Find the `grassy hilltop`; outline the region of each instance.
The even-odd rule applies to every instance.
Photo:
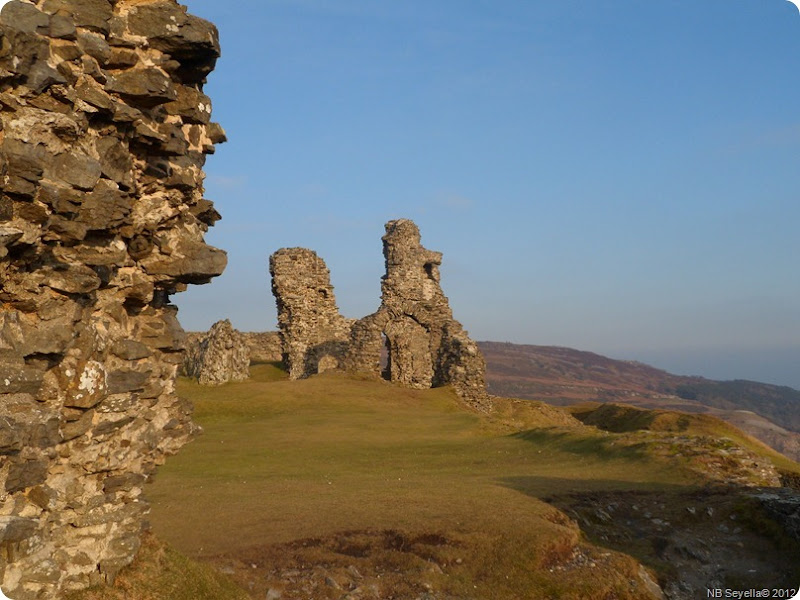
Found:
[[[635,498],[642,507],[655,498],[681,527],[715,530],[722,520],[741,516],[738,537],[718,544],[752,542],[746,522],[759,523],[751,505],[702,491],[710,476],[720,482],[738,470],[737,452],[796,471],[798,466],[712,417],[689,422],[668,416],[605,412],[588,405],[569,411],[536,402],[500,399],[489,417],[465,410],[450,389],[408,390],[384,382],[332,373],[292,383],[273,365],[255,365],[251,381],[206,388],[182,379],[178,392],[193,400],[204,433],[163,467],[148,492],[153,532],[168,548],[148,537],[142,559],[120,577],[117,587],[74,596],[82,600],[181,598],[356,599],[389,598],[419,600],[545,598],[642,600],[655,597],[648,586],[649,573],[663,581],[675,574],[657,545],[616,543],[605,530],[592,538],[594,513],[586,515],[586,498]],[[686,522],[685,502],[715,503],[719,510],[702,522]],[[778,534],[750,545],[762,557],[779,556],[786,541]],[[689,444],[709,444],[717,432],[728,439],[724,444],[710,444],[708,455],[686,453]],[[759,574],[776,582],[788,572],[792,558],[778,560],[772,572]],[[189,595],[181,596],[189,581],[196,587]],[[740,476],[759,478],[755,467]]]
[[[800,391],[788,387],[743,380],[715,381],[697,377],[680,376],[637,362],[616,360],[594,353],[561,347],[526,345],[495,342],[478,342],[487,363],[487,383],[490,393],[502,396],[542,400],[561,407],[587,400],[624,403],[650,409],[670,409],[686,412],[712,414],[736,426],[794,460],[800,460]]]

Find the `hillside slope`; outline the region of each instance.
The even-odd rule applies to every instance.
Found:
[[[715,381],[697,377],[678,376],[638,362],[614,360],[594,353],[559,347],[527,345],[495,342],[478,342],[487,362],[487,381],[490,393],[502,396],[542,400],[555,405],[567,405],[583,401],[620,402],[647,408],[666,409],[713,414],[733,424],[794,460],[800,460],[800,391],[787,387],[742,380],[730,381]]]
[[[116,586],[75,595],[69,600],[175,599],[238,600],[244,597],[290,600],[529,600],[663,599],[678,600],[700,597],[711,580],[729,586],[782,586],[799,578],[800,544],[769,519],[758,501],[759,486],[777,486],[776,466],[798,474],[800,467],[714,417],[584,403],[569,410],[534,401],[497,398],[489,416],[468,409],[451,389],[411,390],[380,380],[331,373],[291,382],[273,365],[255,365],[250,381],[207,388],[182,379],[178,391],[193,401],[203,434],[164,466],[147,492],[152,502],[152,530],[172,548],[202,565],[158,549],[122,575]],[[162,573],[153,583],[146,573]],[[210,564],[225,576],[207,572]],[[201,585],[189,583],[202,575]]]

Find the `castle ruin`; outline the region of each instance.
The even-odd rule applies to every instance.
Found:
[[[218,33],[212,24],[192,16],[174,0],[12,0],[0,11],[0,588],[16,600],[63,597],[64,591],[110,580],[135,556],[148,507],[141,494],[144,483],[166,456],[178,450],[194,433],[189,407],[174,394],[174,377],[182,359],[183,333],[169,296],[219,275],[226,265],[225,253],[204,243],[204,233],[220,217],[202,193],[204,159],[225,136],[221,128],[210,121],[211,103],[201,90],[219,55]]]
[[[382,303],[375,313],[356,321],[342,318],[336,305],[327,267],[313,251],[301,248],[281,249],[269,258],[273,292],[276,298],[284,359],[292,379],[307,377],[331,368],[373,374],[411,388],[427,388],[452,385],[461,398],[481,410],[488,410],[489,401],[485,386],[485,363],[477,345],[453,316],[449,303],[440,286],[441,253],[424,249],[418,227],[410,220],[400,219],[387,222],[382,245],[387,270],[382,280]]]

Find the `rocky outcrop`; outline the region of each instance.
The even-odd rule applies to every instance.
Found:
[[[173,0],[42,0],[7,2],[0,13],[0,588],[16,600],[60,597],[64,591],[111,579],[135,555],[147,505],[142,498],[142,485],[166,456],[181,447],[193,434],[189,408],[174,395],[174,376],[182,358],[183,334],[169,297],[192,283],[205,283],[223,271],[226,254],[205,244],[203,234],[220,216],[202,195],[202,164],[215,143],[225,140],[221,127],[210,122],[210,102],[201,89],[220,52],[214,25],[188,14]]]
[[[649,541],[637,546],[637,558],[647,565],[660,565],[658,579],[667,600],[693,600],[710,597],[709,589],[722,589],[733,580],[739,590],[793,587],[798,586],[790,577],[797,563],[793,542],[780,534],[781,528],[791,536],[792,499],[785,490],[775,489],[753,491],[729,487],[708,486],[704,488],[651,492],[641,490],[577,492],[547,500],[575,520],[587,536],[613,551],[629,553],[633,541]],[[795,532],[798,524],[797,512],[793,513]],[[798,509],[798,498],[794,497],[794,512]]]
[[[250,350],[244,339],[243,335],[232,327],[228,319],[216,322],[210,329],[208,333],[191,345],[187,344],[187,350],[184,357],[184,372],[187,376],[197,378],[200,385],[218,385],[233,381],[243,381],[249,379]]]
[[[324,262],[315,252],[302,248],[287,248],[275,252],[270,258],[270,271],[272,278],[272,290],[276,299],[282,348],[283,359],[291,379],[299,379],[328,370],[340,368],[348,347],[351,326],[352,322],[341,316],[337,307],[328,270]]]
[[[344,319],[336,307],[328,272],[322,260],[312,251],[299,248],[278,250],[270,259],[273,292],[277,301],[284,356],[292,378],[305,377],[321,371],[319,367],[325,361],[326,366],[373,374],[411,388],[425,388],[452,385],[461,397],[477,408],[487,411],[489,402],[485,386],[485,363],[477,345],[453,316],[447,299],[440,286],[439,268],[442,254],[423,248],[418,227],[411,220],[401,219],[387,223],[383,243],[386,271],[382,281],[382,303],[376,312],[355,322]]]
[[[800,542],[800,494],[797,490],[790,488],[774,488],[772,489],[764,489],[753,496],[760,504],[770,517],[779,524],[785,534]]]

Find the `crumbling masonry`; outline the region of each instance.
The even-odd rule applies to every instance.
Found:
[[[273,292],[276,298],[284,358],[291,378],[295,379],[309,376],[331,368],[374,374],[411,388],[428,388],[451,384],[462,398],[479,409],[486,410],[489,404],[485,386],[485,363],[477,345],[453,316],[447,299],[441,290],[439,278],[442,253],[427,250],[421,245],[419,229],[411,220],[401,219],[388,222],[382,244],[387,269],[382,281],[382,303],[375,313],[356,321],[346,319],[339,314],[326,265],[314,252],[302,248],[280,249],[269,258]],[[383,353],[387,356],[385,367],[380,366]]]
[[[328,270],[323,260],[313,251],[302,248],[280,249],[270,257],[270,272],[272,276],[272,289],[276,299],[279,325],[285,362],[291,379],[297,379],[328,370],[342,367],[342,358],[348,350],[351,322],[341,316],[337,307]]]
[[[200,334],[188,334],[183,364],[183,374],[197,379],[201,385],[220,385],[228,382],[243,381],[249,379],[250,349],[243,334],[232,327],[231,322],[226,319],[214,323],[208,332]]]
[[[136,555],[146,506],[141,487],[157,466],[194,434],[188,408],[174,395],[174,379],[181,357],[183,332],[168,298],[191,283],[205,283],[223,271],[226,254],[203,243],[204,232],[220,217],[202,194],[202,165],[215,144],[225,140],[221,127],[210,122],[211,103],[201,89],[220,52],[215,26],[189,14],[174,0],[32,0],[7,2],[0,13],[0,588],[16,600],[62,597],[64,591],[110,579]]]

